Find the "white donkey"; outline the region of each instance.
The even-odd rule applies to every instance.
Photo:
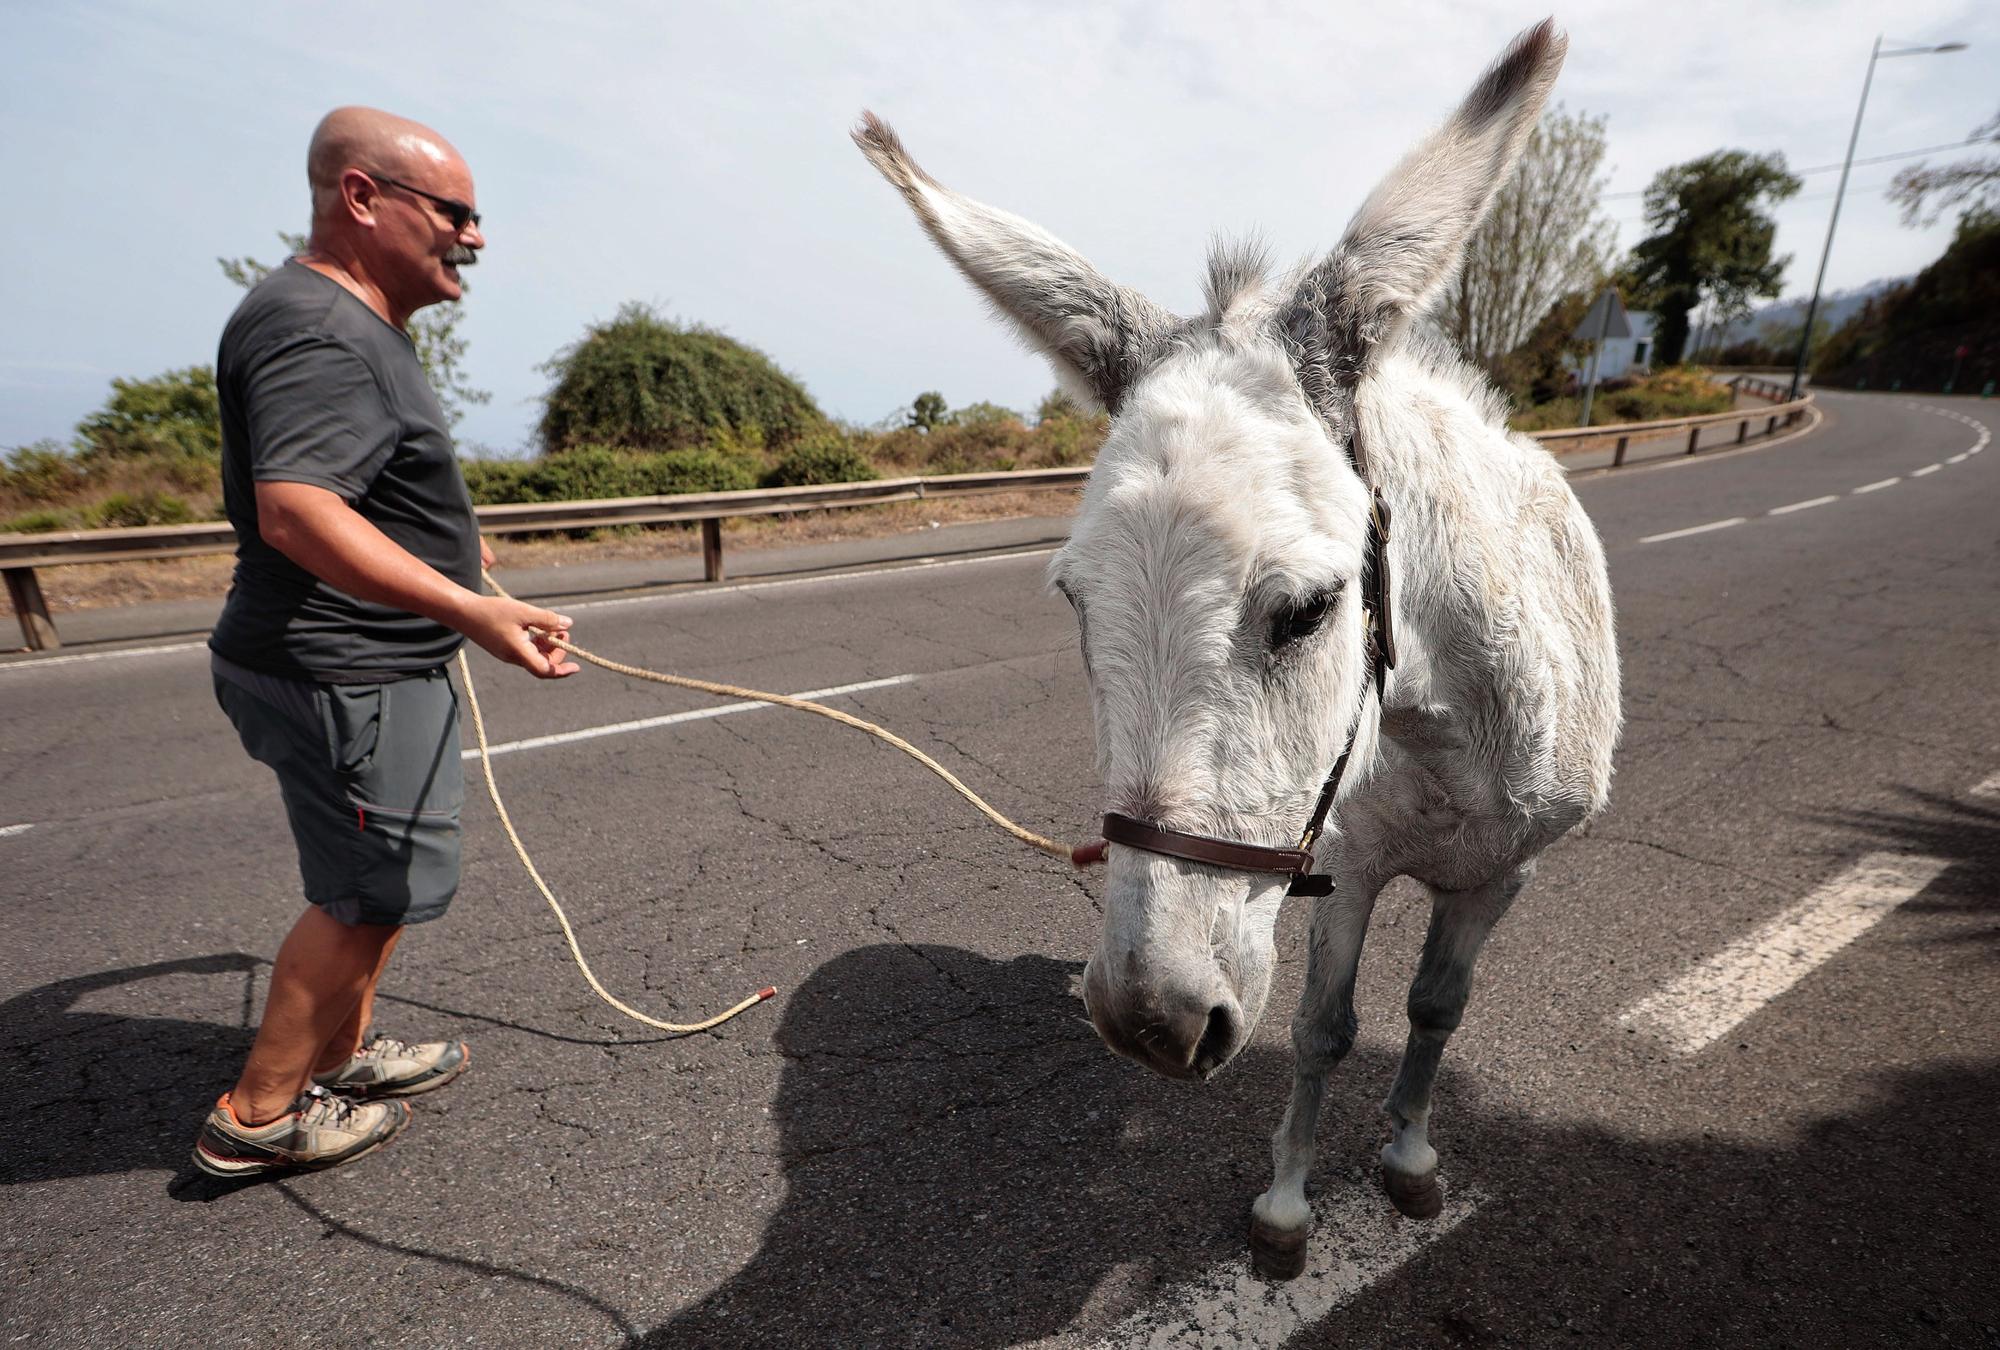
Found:
[[[1206,315],[1184,320],[1115,285],[1042,229],[948,191],[914,164],[890,128],[867,114],[855,138],[953,262],[1052,361],[1065,387],[1114,414],[1069,541],[1050,569],[1078,616],[1109,808],[1105,926],[1083,984],[1091,1020],[1110,1047],[1168,1076],[1207,1078],[1244,1047],[1268,999],[1278,907],[1286,892],[1315,895],[1306,983],[1293,1025],[1296,1082],[1274,1145],[1275,1180],[1252,1208],[1251,1247],[1262,1272],[1287,1279],[1303,1268],[1310,1213],[1304,1191],[1325,1080],[1356,1038],[1352,993],[1365,930],[1380,889],[1400,874],[1418,879],[1432,896],[1431,923],[1408,999],[1408,1045],[1385,1107],[1393,1136],[1382,1153],[1384,1187],[1403,1214],[1430,1218],[1443,1203],[1426,1126],[1441,1053],[1466,1004],[1476,954],[1550,842],[1605,804],[1621,717],[1612,606],[1599,539],[1551,457],[1504,427],[1501,403],[1478,375],[1411,335],[1412,320],[1439,291],[1534,124],[1567,44],[1547,21],[1519,37],[1472,90],[1449,123],[1418,146],[1369,197],[1331,255],[1275,284],[1254,252],[1219,249],[1209,262]],[[1315,840],[1329,798],[1337,802],[1333,827]]]

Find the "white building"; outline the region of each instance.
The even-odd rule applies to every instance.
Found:
[[[1654,346],[1655,317],[1650,312],[1628,311],[1626,316],[1631,330],[1630,337],[1609,337],[1603,341],[1596,378],[1604,380],[1630,374],[1643,374],[1649,369]],[[1590,372],[1590,354],[1587,348],[1581,356],[1569,358],[1569,363],[1581,380],[1587,380]]]

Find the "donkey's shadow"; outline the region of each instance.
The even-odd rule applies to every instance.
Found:
[[[1208,1088],[1170,1082],[1111,1056],[1086,1021],[1073,989],[1080,965],[1032,955],[998,962],[955,947],[882,946],[854,950],[823,965],[792,999],[775,1039],[787,1062],[775,1105],[787,1195],[754,1259],[729,1281],[639,1342],[651,1346],[1011,1345],[1058,1333],[1074,1321],[1106,1275],[1143,1289],[1189,1277],[1216,1258],[1219,1234],[1241,1233],[1251,1197],[1261,1188],[1272,1112],[1247,1105],[1283,1102],[1290,1054],[1257,1045]]]

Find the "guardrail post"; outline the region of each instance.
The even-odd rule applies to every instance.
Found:
[[[724,570],[720,519],[711,517],[701,521],[702,549],[705,580],[716,583],[724,579]]]
[[[18,617],[27,648],[38,651],[58,649],[61,644],[33,567],[3,568],[9,597]]]
[[[1778,419],[1774,413],[1767,421],[1767,426],[1765,434],[1768,436],[1774,433]],[[1787,425],[1790,425],[1793,419],[1793,415],[1788,414],[1786,419]]]
[[[1690,428],[1686,454],[1691,455],[1696,453],[1699,435],[1701,429],[1698,425]]]
[[[1613,468],[1620,467],[1624,463],[1629,437],[1620,435],[1617,440],[1612,464]]]
[[[1744,419],[1739,425],[1739,432],[1737,440],[1738,445],[1744,443],[1747,438],[1748,427],[1750,424],[1750,419]]]

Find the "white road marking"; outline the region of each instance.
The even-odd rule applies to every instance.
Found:
[[[776,705],[753,701],[741,701],[708,708],[536,737],[489,746],[489,754],[496,756],[519,751],[621,734],[770,708]],[[802,692],[790,697],[815,700],[909,683],[919,678],[915,673]],[[462,760],[477,759],[480,751],[476,747],[462,751]]]
[[[1969,790],[1968,795],[1975,798],[2000,798],[2000,773],[1996,773],[1977,784]]]
[[[1944,462],[1948,464],[1957,464],[1962,462],[1968,458],[1971,452],[1967,451],[1950,457]]]
[[[1799,511],[1835,502],[1841,499],[1836,495],[1827,495],[1771,509],[1766,513],[1775,516]]]
[[[57,666],[204,650],[207,646],[206,640],[168,645],[139,647],[111,651],[27,659],[0,665],[0,671],[15,670],[45,670]]]
[[[1903,480],[1898,476],[1867,484],[1852,490],[1851,495],[1861,495],[1878,491],[1897,484]]]
[[[1913,478],[1922,477],[1937,472],[1943,467],[1943,463],[1933,463],[1911,472],[1909,476]]]
[[[1761,927],[1706,960],[1618,1016],[1620,1024],[1650,1033],[1681,1055],[1696,1054],[1783,993],[1905,901],[1921,891],[1950,865],[1949,859],[1882,852],[1870,854]]]
[[[0,827],[0,838],[24,833],[34,828],[34,823],[25,823]]]
[[[1332,1203],[1318,1206],[1306,1270],[1294,1281],[1267,1283],[1251,1273],[1247,1256],[1226,1261],[1179,1285],[1119,1323],[1095,1345],[1105,1348],[1144,1347],[1149,1350],[1223,1346],[1278,1346],[1350,1301],[1449,1234],[1475,1211],[1484,1197],[1475,1194],[1449,1200],[1438,1218],[1421,1224],[1401,1219],[1380,1193],[1355,1191]]]
[[[1746,518],[1736,517],[1688,528],[1642,537],[1639,542],[1644,543],[1661,542],[1723,529],[1745,523]]]
[[[829,583],[1046,556],[1059,550],[1053,546],[956,559],[941,559],[889,565],[830,574],[708,586],[693,586],[668,592],[565,604],[559,607],[566,613],[780,588]],[[137,647],[102,652],[27,659],[0,663],[0,673],[13,670],[45,670],[56,666],[203,650],[208,644],[204,641]]]

